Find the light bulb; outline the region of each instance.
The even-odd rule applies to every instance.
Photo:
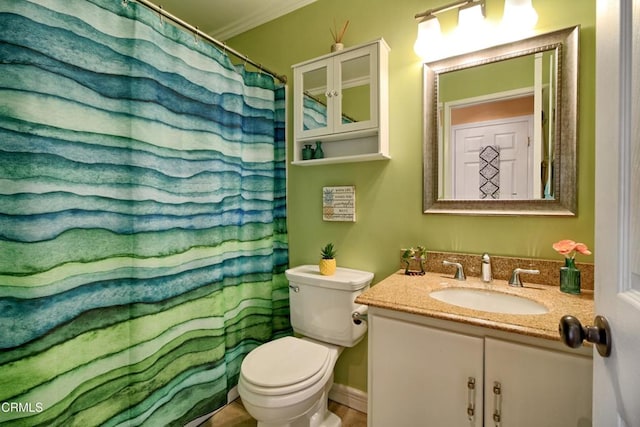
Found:
[[[453,45],[458,54],[466,53],[470,51],[481,49],[485,47],[491,35],[487,24],[485,20],[484,5],[483,1],[477,1],[461,6],[458,11],[458,25],[455,32]]]
[[[521,29],[525,30],[532,29],[538,21],[538,15],[532,5],[532,0],[505,0],[505,4],[502,24],[503,26],[515,29]]]
[[[458,13],[458,27],[468,34],[481,28],[484,24],[485,16],[482,2],[474,2],[467,5],[460,7]]]
[[[433,57],[440,48],[442,42],[442,38],[439,21],[435,16],[429,16],[418,23],[418,34],[414,46],[414,52],[424,60],[429,57]]]

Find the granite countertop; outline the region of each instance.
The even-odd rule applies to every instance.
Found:
[[[409,276],[404,274],[404,270],[400,270],[372,287],[357,297],[356,303],[457,322],[546,339],[559,341],[558,324],[561,317],[568,314],[578,318],[583,325],[592,323],[594,316],[594,306],[593,293],[585,290],[579,295],[571,295],[561,292],[558,286],[542,285],[525,282],[523,288],[509,286],[505,280],[494,280],[491,284],[483,283],[479,277],[467,277],[467,281],[458,281],[453,279],[451,274],[427,273],[422,276]],[[495,313],[470,309],[442,302],[429,296],[431,291],[450,287],[459,287],[492,290],[516,295],[534,300],[546,306],[549,311],[545,314],[525,315]]]

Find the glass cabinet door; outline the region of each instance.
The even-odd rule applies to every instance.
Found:
[[[334,131],[339,132],[364,129],[369,127],[376,126],[376,113],[375,90],[376,85],[375,70],[375,49],[365,48],[335,57],[337,74],[336,80],[339,85],[339,94],[336,99],[334,114]]]
[[[298,95],[302,97],[301,104],[301,115],[296,125],[301,135],[310,136],[327,134],[332,131],[330,130],[331,121],[329,116],[331,91],[329,84],[331,70],[329,69],[330,61],[326,61],[319,64],[314,64],[301,70],[301,83],[302,92]]]
[[[296,134],[298,138],[312,138],[344,132],[363,130],[377,126],[377,60],[376,46],[372,45],[338,54],[334,56],[301,66],[296,71],[296,114]]]

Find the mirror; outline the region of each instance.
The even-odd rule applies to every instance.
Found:
[[[327,95],[326,91],[327,85],[327,66],[310,70],[303,74],[303,131],[318,129],[327,127]]]
[[[579,27],[573,27],[520,41],[430,63],[424,65],[424,213],[437,213],[501,215],[556,215],[572,216],[576,214],[576,158],[577,90]]]
[[[372,120],[370,107],[371,101],[370,96],[371,92],[370,83],[370,78],[371,74],[370,67],[370,57],[367,55],[347,59],[340,62],[341,78],[341,96],[342,120],[350,122],[360,122]]]
[[[328,69],[326,65],[306,71],[302,74],[303,90],[303,131],[328,128],[330,124],[328,102],[331,97],[339,100],[334,110],[335,118],[341,125],[367,121],[371,120],[370,58],[368,54],[354,57],[349,57],[344,60],[339,61],[340,71],[340,91],[333,90],[329,92]]]

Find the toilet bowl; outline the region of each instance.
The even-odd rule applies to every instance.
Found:
[[[305,338],[284,337],[261,346],[249,354],[242,364],[238,390],[245,408],[258,422],[258,427],[307,427],[338,427],[342,424],[337,417],[327,410],[328,393],[333,383],[333,368],[343,348]]]
[[[352,322],[352,313],[363,308],[355,303],[355,298],[368,288],[373,278],[373,273],[338,267],[334,276],[322,276],[317,265],[304,265],[286,271],[290,289],[289,295],[292,327],[301,337],[283,337],[257,347],[246,356],[242,363],[238,386],[238,392],[248,413],[258,421],[258,427],[342,427],[341,419],[327,409],[328,394],[333,384],[333,368],[344,347],[352,347],[362,340],[367,330],[366,322]]]

